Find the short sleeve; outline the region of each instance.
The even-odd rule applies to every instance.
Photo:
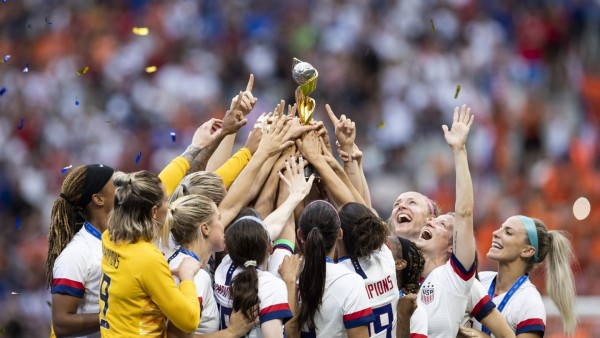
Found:
[[[282,263],[285,257],[293,255],[291,251],[288,246],[276,246],[273,252],[270,256],[268,262],[268,271],[276,277],[281,278],[281,276],[278,271],[280,266]]]
[[[428,319],[426,310],[422,307],[417,307],[413,313],[410,319],[410,338],[427,338],[428,324]]]
[[[332,286],[334,289],[340,287],[342,282],[344,287],[337,290],[345,296],[342,307],[343,321],[345,329],[350,329],[367,325],[375,320],[369,299],[368,299],[362,278],[358,275],[353,273],[344,276],[344,277],[337,280]]]
[[[471,314],[470,315],[480,322],[496,307],[486,292],[484,287],[479,281],[475,279],[472,286],[470,291],[467,311]]]
[[[284,323],[288,320],[293,317],[288,301],[287,289],[283,281],[269,274],[262,272],[259,278],[259,283],[260,315],[259,315],[261,324],[271,320],[280,319]]]
[[[86,259],[82,252],[78,252],[71,247],[67,247],[59,256],[56,260],[53,269],[53,279],[51,289],[51,294],[60,294],[67,295],[79,298],[83,298],[85,293],[86,278],[88,267],[86,263]]]
[[[518,309],[517,314],[517,318],[514,322],[517,323],[516,328],[516,335],[529,332],[541,332],[542,336],[545,331],[545,323],[546,315],[543,301],[537,292],[535,296],[532,295],[528,297],[521,297],[520,300],[523,300]]]
[[[451,254],[451,258],[444,266],[443,270],[447,281],[446,285],[447,289],[459,295],[467,295],[470,291],[474,278],[476,267],[474,262],[469,268],[465,268],[460,262],[454,254]]]

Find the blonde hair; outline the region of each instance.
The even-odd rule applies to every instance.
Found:
[[[110,236],[110,240],[116,243],[122,242],[129,243],[135,243],[140,240],[147,241],[152,241],[156,236],[160,226],[152,216],[152,208],[160,206],[164,197],[164,192],[162,188],[161,181],[157,175],[148,171],[145,170],[127,174],[121,172],[115,173],[114,179],[115,191],[115,199],[113,212],[108,222],[108,229]]]
[[[537,253],[540,261],[536,262],[534,256],[528,258],[526,270],[528,272],[534,269],[537,264],[543,262],[547,257],[546,264],[547,268],[546,283],[547,290],[550,297],[557,307],[561,315],[563,322],[563,331],[570,336],[574,334],[578,321],[575,309],[575,302],[576,293],[573,272],[571,268],[571,263],[576,261],[571,244],[567,236],[567,232],[553,230],[549,231],[544,223],[538,219],[533,219],[536,227],[538,238],[538,251]]]
[[[212,172],[206,171],[199,171],[186,176],[176,188],[170,197],[170,201],[174,201],[183,196],[195,194],[203,195],[211,199],[218,206],[224,198],[227,191],[226,191],[225,186],[220,176]]]
[[[163,243],[168,243],[169,232],[172,234],[174,242],[179,245],[185,245],[197,239],[199,225],[204,222],[210,222],[215,212],[213,206],[215,203],[206,196],[196,194],[181,197],[170,204],[161,236]]]
[[[83,194],[85,179],[87,172],[87,167],[82,165],[77,167],[68,173],[62,185],[61,192],[65,197],[58,197],[51,208],[51,219],[48,237],[48,254],[46,264],[46,269],[47,285],[51,287],[53,279],[53,271],[54,263],[56,259],[83,225],[85,211],[77,206]]]

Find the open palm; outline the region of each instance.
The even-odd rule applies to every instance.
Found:
[[[460,115],[459,112],[459,107],[455,107],[453,119],[453,123],[449,131],[447,125],[442,126],[447,144],[454,150],[464,148],[467,138],[470,129],[473,123],[474,119],[474,115],[471,115],[471,109],[464,104],[460,109]]]

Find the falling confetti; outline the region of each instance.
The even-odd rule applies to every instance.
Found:
[[[140,36],[145,36],[149,34],[149,29],[145,27],[134,27],[132,30],[133,33]]]
[[[139,151],[135,160],[135,163],[138,164],[139,164],[140,161],[142,156],[142,152],[140,151]]]
[[[23,69],[22,71],[23,73],[27,73],[29,70],[29,66],[27,63],[26,65]]]
[[[45,303],[50,307],[51,307],[51,303],[52,302],[48,301]]]
[[[455,94],[454,98],[457,99],[458,96],[461,89],[461,86],[459,85],[457,85]]]
[[[19,229],[21,225],[21,221],[20,216],[17,216],[16,219],[16,229]]]
[[[155,66],[148,66],[150,67],[146,67],[145,70],[148,73],[152,73],[156,71],[157,69],[157,67]]]
[[[4,87],[3,86],[0,90],[0,96],[4,95],[6,93],[7,89]]]
[[[591,210],[591,205],[588,199],[584,197],[579,197],[575,202],[573,206],[573,213],[576,219],[578,220],[582,220],[586,219],[589,215]]]
[[[77,75],[81,76],[82,75],[86,74],[88,72],[89,68],[89,66],[86,66],[82,68],[77,71]]]
[[[18,295],[18,293],[16,292],[11,292],[11,295]]]
[[[22,130],[24,126],[24,118],[21,118],[19,126],[18,125],[17,129]]]
[[[8,63],[8,62],[11,57],[11,55],[6,55],[3,60],[4,63]]]
[[[77,97],[76,96],[75,105],[78,106],[79,106],[80,103],[79,102]]]
[[[170,134],[172,141],[172,142],[176,142],[176,134],[174,130],[170,130]]]
[[[435,27],[433,19],[431,19],[431,24],[432,30],[435,34]]]
[[[382,121],[377,124],[377,128],[381,128],[385,126],[383,125],[385,125],[383,121]]]
[[[72,165],[68,165],[70,166],[67,166],[61,169],[61,174],[65,175],[68,171],[68,170],[72,168]]]
[[[49,21],[48,16],[45,17],[45,21],[48,25],[52,25],[52,22]]]

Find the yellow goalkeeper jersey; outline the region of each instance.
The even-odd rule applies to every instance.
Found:
[[[197,296],[194,282],[190,280],[181,282],[179,288],[176,286],[165,258],[153,243],[142,241],[132,244],[126,243],[116,244],[110,241],[107,230],[102,234],[102,277],[100,285],[100,329],[102,337],[110,338],[115,337],[166,337],[166,319],[170,320],[176,327],[185,332],[193,332],[198,326],[200,318],[200,306]]]

